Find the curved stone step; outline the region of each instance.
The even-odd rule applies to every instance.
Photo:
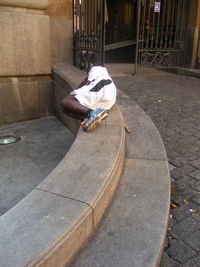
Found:
[[[170,201],[170,177],[167,158],[164,146],[161,138],[155,126],[151,120],[140,107],[133,102],[129,97],[121,92],[118,97],[118,103],[129,129],[132,132],[126,136],[126,149],[125,164],[122,177],[117,191],[114,197],[113,201],[99,227],[91,239],[86,246],[70,265],[70,267],[84,267],[89,266],[96,267],[105,266],[103,267],[119,266],[134,267],[159,266],[164,247],[168,224]]]

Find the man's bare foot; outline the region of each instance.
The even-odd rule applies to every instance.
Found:
[[[80,125],[82,126],[86,123],[88,119],[86,117],[81,123]]]

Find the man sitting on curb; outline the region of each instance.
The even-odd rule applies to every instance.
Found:
[[[107,112],[114,104],[116,100],[116,88],[105,67],[97,66],[93,66],[90,70],[84,82],[81,83],[77,89],[73,91],[67,96],[62,100],[61,104],[68,115],[74,118],[81,120],[81,124],[83,128],[86,132],[93,130],[100,122],[108,116]]]

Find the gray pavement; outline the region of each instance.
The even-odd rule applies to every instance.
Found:
[[[168,160],[170,164],[170,171],[172,183],[171,208],[171,216],[168,235],[168,239],[161,263],[161,267],[170,267],[181,266],[200,267],[200,107],[200,80],[197,78],[182,76],[154,70],[142,70],[136,76],[128,75],[115,75],[114,80],[118,87],[133,99],[151,118],[157,127],[162,137],[167,153]]]
[[[58,120],[54,117],[48,117],[39,119],[16,123],[0,127],[0,135],[14,134],[22,137],[20,142],[9,145],[0,145],[0,216],[7,211],[21,200],[39,184],[55,167],[65,155],[73,142],[74,138],[69,130]]]

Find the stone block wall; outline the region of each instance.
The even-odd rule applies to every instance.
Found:
[[[48,9],[46,9],[44,13],[49,16],[50,20],[50,31],[51,53],[51,62],[52,64],[60,62],[66,62],[72,64],[73,64],[73,23],[72,18],[73,20],[72,9],[72,0],[49,0],[48,3]]]
[[[49,115],[54,113],[53,88],[52,81],[47,79],[43,80],[37,80],[23,79],[11,78],[0,82],[0,125],[14,122],[27,120]]]
[[[50,39],[50,29],[49,16],[44,15],[44,11],[48,6],[48,0],[0,0],[0,88],[0,125],[13,122],[26,120],[48,115],[54,113],[53,94],[53,89],[51,75],[51,62]]]
[[[51,73],[50,52],[49,22],[49,17],[44,15],[40,15],[27,13],[17,12],[0,12],[0,37],[0,76],[16,76],[35,75],[42,74],[42,75]]]
[[[15,7],[25,8],[32,9],[36,9],[43,10],[47,8],[48,6],[48,0],[0,0],[0,6]]]
[[[73,24],[71,19],[50,17],[50,30],[51,50],[51,62],[52,66],[55,63],[61,62],[65,62],[71,64],[73,64],[73,34],[72,30]]]

